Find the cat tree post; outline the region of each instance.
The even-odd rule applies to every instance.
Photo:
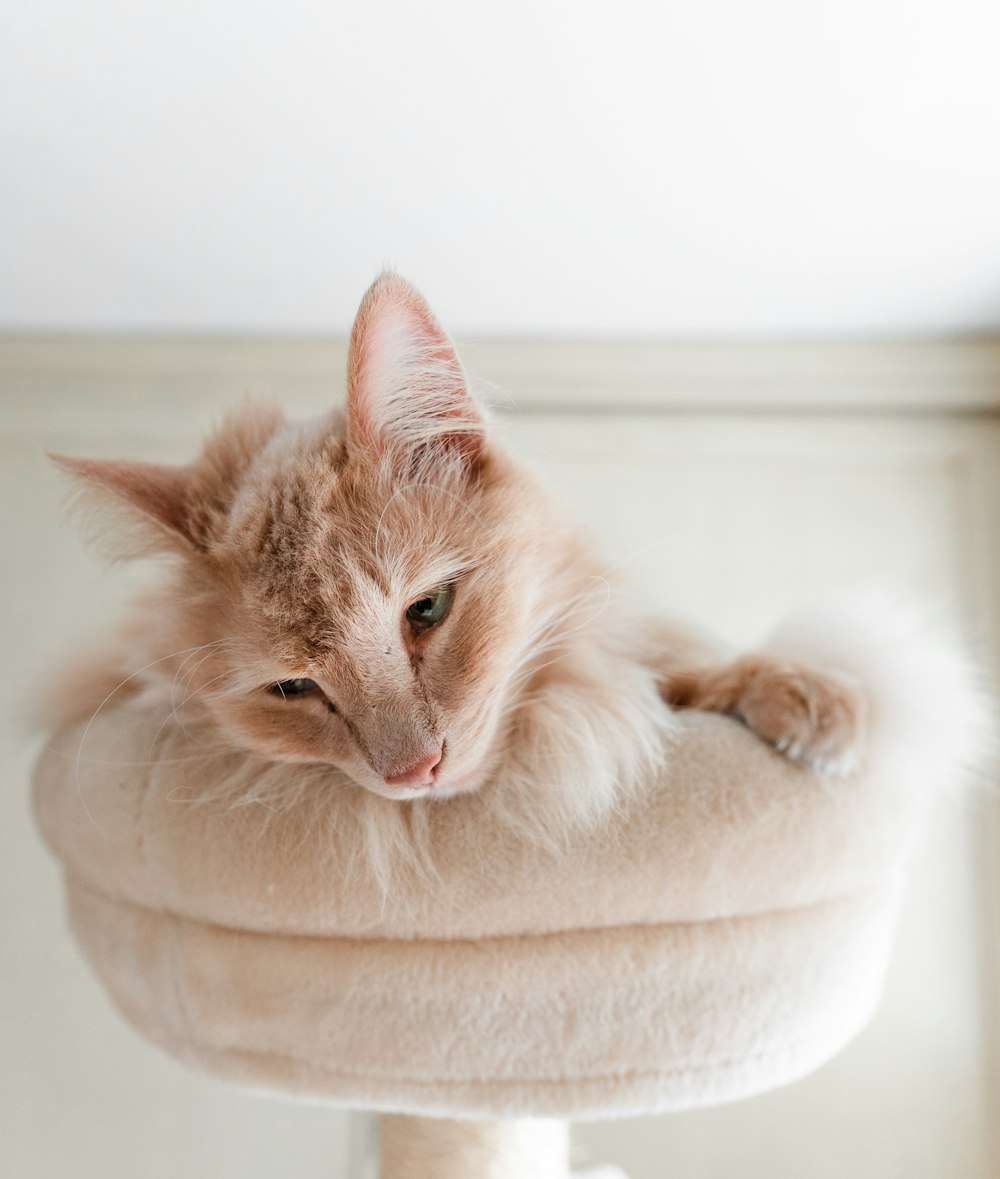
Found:
[[[564,1122],[547,1119],[475,1120],[440,1119],[399,1115],[383,1115],[380,1119],[380,1179],[569,1179],[568,1156],[568,1125]]]

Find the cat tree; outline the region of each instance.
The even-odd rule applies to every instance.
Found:
[[[686,1109],[745,1097],[800,1078],[834,1054],[864,1026],[879,998],[900,891],[903,860],[924,812],[928,785],[912,761],[887,755],[850,780],[828,782],[785,760],[730,718],[684,713],[667,772],[597,830],[547,852],[491,822],[483,795],[453,798],[426,811],[434,872],[398,872],[385,893],[357,864],[355,819],[332,796],[321,823],[307,806],[276,813],[261,806],[227,807],[215,785],[253,777],[254,761],[239,754],[200,755],[195,737],[135,702],[99,714],[84,737],[82,726],[54,736],[35,774],[37,816],[45,838],[64,866],[70,919],[78,941],[121,1012],[142,1033],[187,1063],[244,1086],[383,1112],[382,1179],[566,1175],[565,1128],[558,1122],[524,1123],[522,1118],[592,1118]]]

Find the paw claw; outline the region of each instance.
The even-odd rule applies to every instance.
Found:
[[[810,751],[808,746],[798,743],[790,744],[787,739],[775,745],[775,749],[790,760],[800,763],[812,771],[825,777],[836,778],[848,778],[858,769],[858,760],[853,751],[846,751],[840,754],[818,754]]]
[[[750,663],[750,672],[739,696],[736,711],[757,734],[771,743],[778,753],[827,778],[847,777],[857,769],[865,731],[864,700],[856,686],[846,679],[801,665],[768,660]]]

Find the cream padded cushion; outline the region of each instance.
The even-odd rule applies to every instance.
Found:
[[[349,869],[355,828],[347,821],[352,795],[331,770],[324,823],[306,806],[275,814],[260,804],[236,808],[201,800],[218,780],[250,779],[260,770],[249,755],[194,756],[190,735],[135,702],[98,715],[81,750],[82,727],[57,733],[42,756],[36,774],[36,813],[45,838],[65,868],[69,910],[76,937],[120,1009],[140,1031],[185,1061],[233,1081],[346,1105],[428,1114],[601,1116],[690,1107],[745,1096],[795,1079],[824,1062],[864,1025],[879,998],[899,894],[901,861],[922,815],[924,792],[887,774],[829,783],[783,760],[732,719],[684,712],[667,771],[602,828],[559,852],[544,851],[491,820],[484,796],[456,797],[427,810],[435,875],[400,872],[385,896],[368,876]]]

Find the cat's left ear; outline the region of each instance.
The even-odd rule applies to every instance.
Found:
[[[410,462],[415,454],[458,456],[471,472],[479,465],[485,442],[485,420],[470,393],[455,347],[416,288],[397,275],[387,271],[378,277],[363,298],[352,331],[348,362],[348,419],[351,439],[369,450]]]
[[[48,457],[60,468],[77,479],[81,489],[90,489],[85,501],[97,507],[112,508],[116,503],[126,510],[119,514],[119,528],[114,530],[110,551],[118,557],[147,555],[159,551],[189,552],[199,546],[192,528],[188,506],[189,468],[126,461],[79,458],[50,453]],[[107,548],[108,532],[103,527],[99,533]]]

